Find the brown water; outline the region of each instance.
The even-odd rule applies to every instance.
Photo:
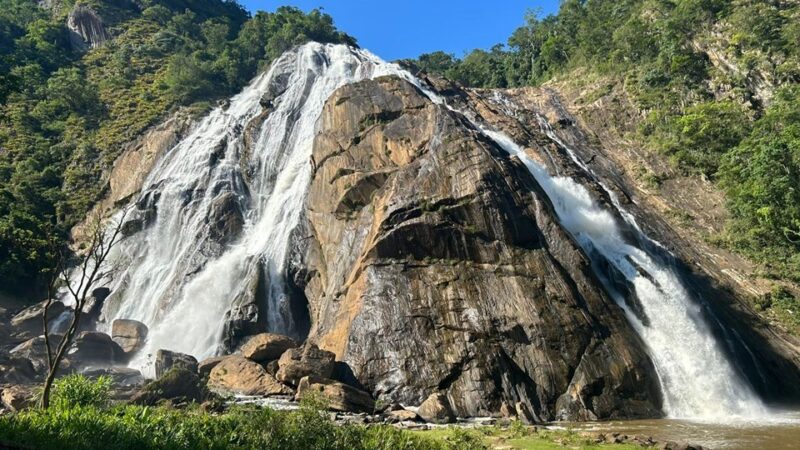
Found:
[[[714,449],[739,450],[780,450],[785,449],[800,450],[800,412],[792,412],[772,416],[763,420],[734,420],[728,423],[705,423],[674,419],[645,420],[635,421],[618,421],[570,424],[565,426],[576,431],[599,432],[619,432],[624,434],[650,436],[659,441],[668,440],[698,444]]]

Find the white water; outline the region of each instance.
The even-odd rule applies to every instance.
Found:
[[[281,312],[287,308],[282,282],[290,236],[298,223],[310,181],[310,158],[317,120],[326,99],[341,85],[378,75],[393,74],[412,82],[436,103],[446,105],[443,99],[425,88],[418,79],[394,65],[387,64],[368,53],[337,46],[309,44],[281,58],[268,73],[258,78],[232,101],[228,109],[215,109],[192,134],[177,145],[158,165],[145,184],[160,191],[156,223],[119,245],[115,258],[126,267],[115,277],[115,303],[121,305],[112,318],[134,318],[147,324],[151,331],[146,349],[134,365],[145,368],[148,354],[161,348],[185,352],[201,358],[218,352],[225,315],[236,295],[246,284],[255,260],[264,261],[270,274],[270,330],[283,331],[291,327],[291,318]],[[765,408],[727,360],[677,275],[641,249],[624,241],[614,215],[596,205],[586,189],[570,178],[552,176],[507,136],[474,124],[512,156],[519,158],[547,193],[563,225],[589,254],[599,253],[619,270],[633,286],[650,324],[645,326],[621,298],[617,300],[648,347],[664,390],[665,412],[672,417],[717,420],[764,415]],[[235,191],[243,200],[247,222],[240,240],[217,257],[204,255],[210,201],[221,191]],[[246,162],[255,169],[249,191],[244,188],[240,171],[242,126],[262,111],[258,101],[274,79],[289,75],[288,90],[277,99],[275,108],[261,127],[255,149]],[[230,136],[220,163],[210,170],[208,161],[216,143],[225,135]],[[194,197],[186,204],[186,191],[194,191]],[[198,272],[196,263],[211,258]]]
[[[737,420],[761,419],[768,415],[767,408],[727,359],[705,321],[700,307],[695,304],[677,274],[644,250],[629,243],[622,236],[619,225],[612,214],[595,203],[587,189],[571,178],[552,175],[508,136],[500,132],[488,129],[465,113],[465,117],[511,156],[519,159],[542,187],[556,210],[560,223],[589,255],[597,253],[615,267],[632,285],[649,323],[645,325],[619,294],[611,293],[624,310],[629,321],[645,343],[658,374],[664,398],[663,410],[668,417],[715,422]],[[661,244],[644,235],[632,215],[621,207],[615,195],[598,180],[624,219],[647,240],[662,248]],[[566,150],[578,167],[593,177],[591,172],[557,136],[545,121],[540,121],[541,130],[552,140]],[[406,73],[399,74],[420,88],[435,103],[444,105],[453,110],[442,97],[425,88],[417,79]]]
[[[184,139],[168,152],[150,174],[142,192],[158,191],[157,216],[153,225],[119,243],[109,265],[123,268],[114,276],[113,297],[107,302],[108,324],[118,317],[139,320],[149,327],[147,346],[131,364],[149,373],[151,356],[159,348],[191,354],[200,359],[218,353],[225,322],[224,317],[235,299],[248,285],[258,260],[266,267],[269,280],[268,329],[278,332],[290,333],[292,325],[283,278],[291,234],[299,222],[310,181],[312,145],[317,123],[325,101],[339,86],[386,73],[387,65],[369,53],[339,46],[310,43],[281,57],[266,74],[260,75],[224,108],[216,108]],[[235,193],[245,212],[245,225],[240,237],[233,245],[220,250],[210,241],[207,220],[213,199],[223,192]],[[258,131],[253,151],[248,156],[243,150],[243,126],[263,111],[259,101],[267,89],[288,77],[286,91],[274,100],[274,108]],[[216,165],[208,163],[222,139],[227,138],[223,154]],[[245,186],[241,164],[252,168],[251,182]]]

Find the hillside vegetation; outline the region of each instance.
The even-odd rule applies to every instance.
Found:
[[[128,142],[181,105],[193,105],[199,112],[209,107],[209,102],[238,92],[257,72],[291,46],[309,41],[356,43],[353,39],[335,29],[331,17],[316,10],[306,14],[295,8],[281,7],[274,13],[260,12],[252,16],[235,2],[219,0],[112,0],[55,0],[47,10],[33,0],[0,0],[0,287],[17,294],[35,292],[71,228],[98,198],[103,187],[103,174]],[[112,39],[94,49],[79,49],[70,43],[67,16],[77,2],[90,7],[101,17]]]
[[[791,0],[565,0],[557,14],[541,18],[530,12],[525,25],[513,32],[506,46],[498,45],[488,51],[476,50],[459,59],[442,52],[421,55],[415,63],[421,68],[475,87],[506,87],[535,86],[554,79],[570,79],[574,85],[587,78],[612,80],[604,89],[624,92],[639,110],[638,130],[629,137],[652,151],[669,156],[675,166],[686,174],[708,178],[725,192],[731,219],[723,234],[711,238],[761,263],[766,276],[800,282],[800,84],[800,4]],[[785,290],[777,290],[771,299],[792,298]]]

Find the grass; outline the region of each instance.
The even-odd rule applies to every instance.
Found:
[[[463,437],[466,433],[472,441],[480,440],[486,448],[495,449],[522,450],[576,449],[589,450],[639,450],[643,447],[633,444],[597,444],[587,437],[569,430],[544,430],[533,427],[527,427],[513,421],[510,427],[486,426],[467,430],[453,427],[413,432],[419,435],[438,441],[451,442],[455,440],[467,441]]]
[[[114,405],[109,402],[110,379],[101,377],[93,380],[80,375],[71,375],[58,380],[53,389],[52,407],[46,410],[35,409],[16,414],[0,416],[0,448],[43,449],[57,448],[61,450],[82,449],[124,450],[145,449],[171,450],[194,449],[243,449],[374,450],[391,449],[414,450],[458,450],[579,448],[584,449],[633,449],[638,447],[630,445],[595,444],[588,438],[569,431],[540,430],[514,422],[506,428],[491,426],[469,429],[461,427],[438,428],[425,431],[406,431],[387,425],[339,425],[331,420],[319,400],[306,399],[296,411],[279,411],[253,406],[235,406],[220,414],[208,412],[201,405],[193,404],[183,409],[176,409],[168,405],[152,407],[119,404]]]

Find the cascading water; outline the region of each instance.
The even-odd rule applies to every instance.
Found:
[[[380,75],[398,75],[420,88],[433,102],[446,105],[443,99],[426,88],[418,79],[395,65],[385,63],[367,52],[346,47],[311,43],[286,54],[225,107],[212,111],[191,134],[164,156],[146,182],[141,201],[150,202],[157,213],[153,224],[118,245],[111,264],[124,268],[115,278],[108,319],[131,318],[144,322],[151,330],[145,350],[133,364],[144,368],[147,355],[160,347],[185,352],[201,358],[218,352],[225,315],[260,261],[268,275],[268,330],[290,333],[291,319],[285,312],[287,307],[283,277],[291,233],[299,222],[310,180],[312,143],[324,102],[341,85]],[[625,241],[614,216],[597,205],[585,188],[570,178],[552,176],[504,134],[489,130],[473,120],[473,124],[511,155],[520,159],[547,193],[563,225],[589,254],[603,258],[625,277],[633,288],[648,321],[644,322],[618,295],[614,295],[649,349],[663,387],[666,413],[671,416],[708,419],[761,415],[765,408],[728,362],[678,276],[647,251]],[[213,255],[208,220],[215,200],[225,193],[233,193],[244,212],[245,224],[238,239]],[[242,127],[263,112],[260,99],[275,86],[281,87],[269,113],[259,128],[249,154],[244,149]],[[247,177],[241,164],[252,169]],[[582,170],[590,171],[576,160]]]
[[[587,189],[569,177],[553,176],[505,134],[486,128],[467,113],[461,113],[511,156],[519,159],[538,182],[553,204],[561,224],[576,240],[587,254],[611,264],[633,288],[642,310],[634,311],[614,288],[607,284],[608,291],[624,310],[630,322],[647,346],[661,383],[664,397],[664,410],[668,417],[712,421],[762,417],[768,413],[766,407],[727,359],[705,321],[701,309],[692,299],[677,274],[642,247],[626,242],[615,217],[595,203]],[[593,174],[558,137],[543,118],[539,117],[541,130],[552,140],[567,151],[575,164],[594,179]],[[620,206],[614,194],[597,180],[611,198],[621,217],[645,240],[659,246],[642,232],[632,215]],[[416,85],[433,101],[454,110],[442,97],[431,91],[409,73],[398,74]],[[606,275],[598,270],[599,277],[607,281]]]
[[[266,274],[267,329],[290,334],[292,325],[283,277],[291,233],[299,222],[310,180],[312,147],[317,121],[327,98],[342,85],[386,73],[388,65],[369,53],[344,46],[310,43],[285,54],[240,93],[231,99],[227,108],[219,107],[206,116],[193,131],[162,158],[147,179],[138,205],[156,213],[152,223],[117,245],[108,265],[118,268],[111,286],[113,294],[105,308],[108,324],[117,318],[140,320],[150,328],[146,347],[131,364],[150,373],[148,357],[156,350],[166,349],[188,353],[202,359],[219,351],[226,315],[235,299],[243,294],[261,266]],[[244,222],[239,237],[228,246],[215,244],[208,221],[220,207],[220,199],[226,199],[227,209],[241,209]],[[262,98],[267,92],[271,96],[269,113],[255,132],[253,145],[245,146],[243,128],[264,111]]]

